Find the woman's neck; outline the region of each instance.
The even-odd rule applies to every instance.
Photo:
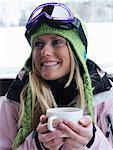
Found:
[[[66,76],[59,78],[61,79],[53,80],[46,80],[46,81],[52,92],[56,102],[58,106],[66,106],[70,104],[68,103],[70,103],[78,96],[78,92],[76,83],[74,79],[72,81],[69,86],[65,88],[65,86],[69,78],[69,75],[66,75]]]

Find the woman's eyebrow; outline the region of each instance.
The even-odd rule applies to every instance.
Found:
[[[50,40],[53,40],[58,38],[62,40],[64,40],[64,38],[58,35],[54,35],[50,37]],[[37,41],[42,42],[46,40],[42,38],[44,37],[40,37],[36,38],[33,42],[39,42]]]
[[[54,35],[49,38],[51,39],[58,38],[56,37],[62,38],[62,37],[58,35]],[[35,40],[45,40],[43,39],[40,37],[39,37]]]

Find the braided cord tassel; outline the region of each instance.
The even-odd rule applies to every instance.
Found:
[[[85,71],[85,73],[83,75],[84,88],[85,96],[86,106],[88,114],[92,117],[92,118],[94,122],[93,109],[93,95],[91,82],[90,77],[88,71],[86,67],[84,67]]]
[[[28,135],[30,131],[32,119],[32,98],[31,87],[29,83],[27,93],[25,100],[25,107],[23,119],[22,124],[22,128],[20,128],[13,143],[12,148],[14,150],[16,150],[17,147],[24,142],[25,139]]]

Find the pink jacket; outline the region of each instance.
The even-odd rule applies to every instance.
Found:
[[[106,118],[108,117],[106,116],[113,118],[113,86],[110,90],[110,91],[103,92],[95,95],[94,98],[94,113],[96,124],[96,128],[97,130],[95,134],[95,138],[94,142],[90,148],[89,149],[91,150],[113,150],[113,135],[110,131],[108,139],[106,136],[106,132],[109,131],[109,128],[111,124],[108,125],[107,122],[108,122]],[[11,150],[11,146],[14,139],[16,135],[18,128],[17,124],[18,118],[19,103],[9,100],[8,101],[6,97],[1,97],[0,102],[0,150]],[[18,147],[17,150],[38,150],[34,140],[32,137],[32,133],[30,133],[23,144]],[[88,150],[88,149],[87,147],[83,147],[82,150]]]

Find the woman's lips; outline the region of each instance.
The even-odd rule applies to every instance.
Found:
[[[52,61],[48,61],[50,62],[44,62],[40,65],[48,67],[55,66],[60,62]]]

